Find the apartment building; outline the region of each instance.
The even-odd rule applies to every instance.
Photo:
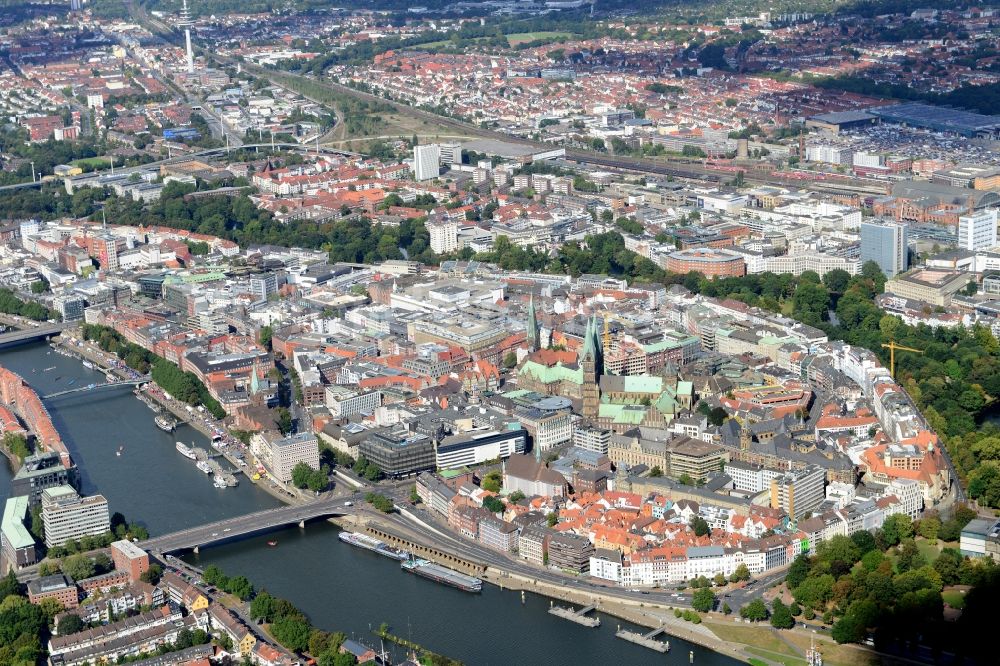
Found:
[[[586,537],[571,533],[555,533],[549,540],[548,552],[549,556],[548,561],[550,566],[579,573],[588,573],[589,569],[591,556],[595,553],[594,547]]]

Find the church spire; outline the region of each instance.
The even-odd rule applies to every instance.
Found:
[[[526,341],[531,351],[537,351],[540,347],[540,333],[532,294],[530,298],[527,315],[526,334]]]
[[[592,319],[588,319],[586,329],[583,338],[583,343],[581,348],[580,357],[581,361],[585,360],[591,355],[595,353],[593,337]]]

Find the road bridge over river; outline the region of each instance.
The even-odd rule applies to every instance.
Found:
[[[48,339],[56,336],[62,333],[68,326],[65,324],[42,324],[36,327],[32,327],[0,334],[0,349],[11,347],[28,342]]]
[[[201,547],[240,539],[269,532],[293,525],[303,526],[310,521],[346,515],[354,512],[354,507],[346,506],[343,498],[324,498],[304,504],[279,507],[210,523],[151,538],[136,544],[144,549],[161,553],[167,553],[188,550],[196,550]]]

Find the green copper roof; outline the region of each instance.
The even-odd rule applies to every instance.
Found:
[[[548,366],[529,360],[524,364],[519,372],[520,376],[526,374],[533,377],[539,381],[546,384],[561,381],[567,381],[578,384],[583,384],[583,373],[582,368],[571,368],[564,366],[560,363],[553,366]]]
[[[657,410],[662,414],[676,414],[678,410],[678,402],[669,391],[664,391],[654,404]]]
[[[664,390],[662,377],[646,375],[623,376],[623,390],[628,393],[646,393],[648,394],[659,393]]]
[[[602,403],[599,407],[598,417],[603,419],[609,418],[615,423],[629,424],[636,425],[640,424],[646,415],[647,408],[628,405]]]
[[[9,543],[16,549],[31,547],[35,542],[33,537],[25,527],[23,521],[28,512],[29,502],[29,496],[9,497],[4,508],[2,523],[0,527],[4,541]]]

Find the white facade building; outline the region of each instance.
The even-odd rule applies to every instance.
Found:
[[[292,471],[298,463],[303,462],[313,469],[318,470],[320,466],[318,443],[317,438],[309,433],[300,433],[283,438],[275,432],[255,434],[251,440],[251,452],[259,463],[263,464],[269,474],[282,484],[292,481]]]
[[[430,246],[433,252],[437,254],[445,254],[453,252],[458,249],[458,223],[451,220],[445,219],[443,220],[436,220],[427,224],[428,230],[430,237]]]
[[[69,485],[49,487],[43,491],[41,496],[42,516],[46,546],[50,548],[61,546],[71,540],[78,540],[85,536],[101,536],[110,530],[110,520],[108,502],[101,494],[83,498]]]
[[[438,177],[440,170],[440,146],[436,144],[418,145],[414,147],[413,168],[415,180],[420,181],[429,180]]]
[[[965,250],[974,251],[991,248],[997,246],[997,223],[998,214],[996,209],[979,211],[959,217],[958,236],[958,247]]]

